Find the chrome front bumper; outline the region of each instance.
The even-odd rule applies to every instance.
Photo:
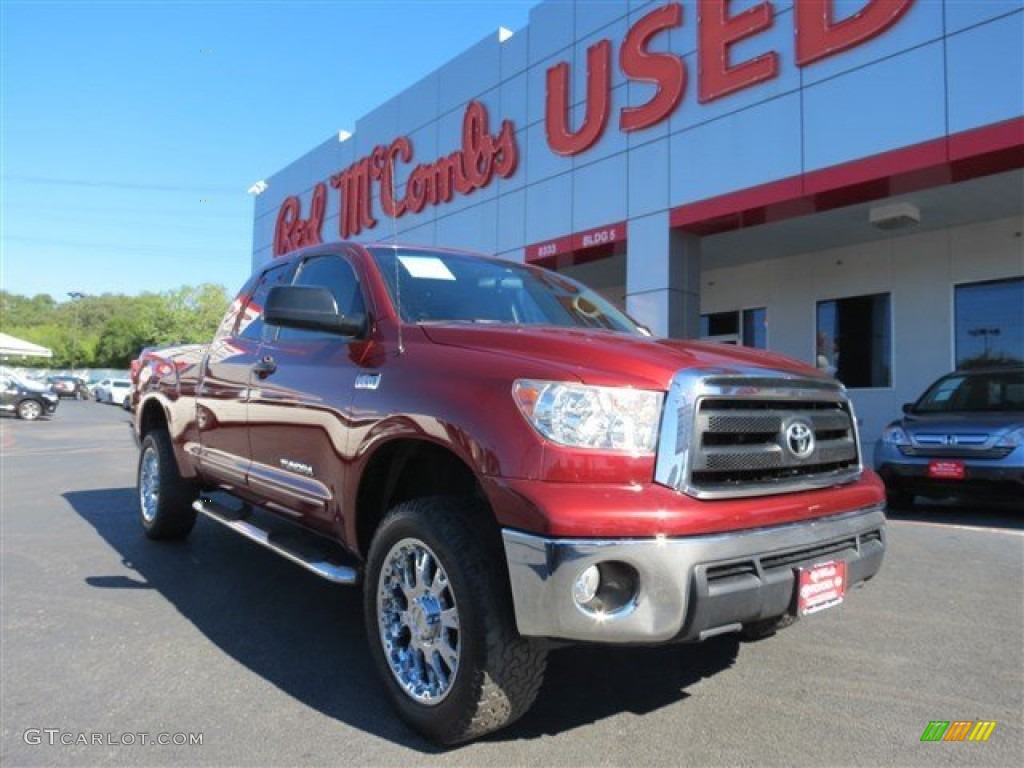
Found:
[[[795,611],[795,568],[840,559],[847,563],[847,587],[851,587],[872,577],[880,569],[885,547],[885,516],[881,505],[846,514],[774,527],[703,536],[647,539],[549,539],[507,529],[503,533],[518,630],[525,636],[612,643],[652,643],[697,640],[739,629],[746,625]],[[577,576],[589,566],[610,561],[625,563],[637,571],[639,586],[635,598],[619,611],[598,615],[582,610],[572,597]]]

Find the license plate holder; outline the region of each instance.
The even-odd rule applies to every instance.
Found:
[[[928,477],[932,479],[951,480],[963,480],[966,474],[964,462],[955,460],[935,460],[929,462],[928,469]]]
[[[798,615],[808,615],[838,605],[843,602],[846,593],[847,575],[846,561],[837,560],[796,569],[797,577],[797,603]]]

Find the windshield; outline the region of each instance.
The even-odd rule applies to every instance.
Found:
[[[399,305],[402,319],[408,323],[461,322],[579,327],[604,329],[636,334],[644,333],[635,322],[600,296],[581,284],[552,272],[535,267],[459,254],[418,251],[414,249],[387,247],[370,247],[372,253],[385,280],[393,303]]]
[[[912,409],[916,413],[937,413],[967,411],[980,412],[1024,411],[1024,370],[1008,370],[996,372],[974,373],[955,373],[938,380],[921,398]]]

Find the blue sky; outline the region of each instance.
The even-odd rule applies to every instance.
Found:
[[[253,182],[269,176],[343,128],[353,130],[357,118],[502,26],[515,30],[525,27],[532,2],[421,0],[417,2],[63,2],[0,0],[0,67],[2,71],[2,180],[2,257],[0,287],[19,294],[49,293],[62,302],[70,290],[89,293],[157,291],[211,281],[236,291],[249,273],[253,200],[245,191]]]

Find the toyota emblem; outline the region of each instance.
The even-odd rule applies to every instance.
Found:
[[[815,440],[813,431],[810,425],[803,421],[793,421],[786,430],[785,436],[788,449],[797,459],[805,459],[811,456],[815,447]]]

